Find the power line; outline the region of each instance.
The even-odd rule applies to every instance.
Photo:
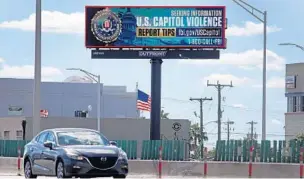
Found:
[[[246,111],[257,112],[261,112],[262,110],[262,109],[246,108],[225,104],[223,104],[221,105],[227,107],[241,110]],[[183,103],[190,103],[190,102],[185,100],[173,98],[161,98],[164,100],[169,100],[178,102]],[[280,110],[269,110],[269,111],[268,115],[274,117],[280,117],[278,116],[277,115],[278,112],[283,112]],[[210,107],[212,105],[219,105],[216,103],[212,103],[214,102],[210,103]],[[269,115],[269,113],[271,114],[273,115]]]
[[[293,134],[276,134],[273,133],[269,134],[265,134],[268,136],[296,136]],[[246,135],[249,133],[239,132],[230,132],[230,134],[241,135]],[[217,135],[217,133],[207,133],[210,135]],[[255,134],[259,136],[263,134]],[[224,133],[228,133],[226,132],[221,132]]]
[[[250,108],[244,107],[240,107],[227,104],[222,104],[222,106],[224,106],[234,108],[240,109],[248,111],[253,111],[260,112],[263,110],[261,109]],[[168,98],[166,97],[161,99],[165,100],[169,100],[178,102],[183,103],[190,103],[190,102],[185,100],[173,98]],[[268,110],[271,111],[274,113],[279,112],[283,112],[280,110]],[[215,105],[219,105],[216,103],[212,104]]]
[[[212,86],[213,86],[217,89],[218,93],[218,141],[221,141],[221,120],[223,111],[221,109],[221,90],[226,87],[233,87],[232,84],[232,80],[230,85],[222,84],[220,84],[218,80],[217,83],[218,84],[209,84],[209,79],[207,82],[207,87]]]

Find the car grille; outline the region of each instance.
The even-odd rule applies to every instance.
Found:
[[[105,169],[113,167],[115,165],[118,158],[119,157],[109,156],[108,156],[106,161],[102,161],[101,158],[102,157],[90,157],[88,158],[93,167],[99,168],[101,169]]]

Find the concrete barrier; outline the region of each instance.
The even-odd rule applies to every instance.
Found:
[[[299,178],[299,164],[292,164],[270,163],[253,163],[253,167],[252,178]],[[203,176],[203,169],[204,167],[202,162],[182,161],[163,161],[163,170],[162,172],[164,176]],[[248,163],[222,162],[208,162],[208,171],[207,176],[214,177],[248,177]],[[157,175],[158,171],[158,161],[144,160],[129,160],[130,174],[140,174]],[[10,158],[6,157],[4,158],[0,158],[0,172],[9,171],[15,171],[17,174],[17,158]],[[23,164],[23,161],[20,162]]]

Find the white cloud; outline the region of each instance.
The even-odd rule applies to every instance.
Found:
[[[271,77],[271,79],[270,77],[268,81],[267,79],[266,87],[269,88],[285,88],[285,82],[284,78],[278,77]],[[262,86],[262,84],[257,84],[259,85],[254,85],[253,87],[261,88]]]
[[[232,106],[236,108],[247,109],[247,106],[246,106],[242,104],[233,104]]]
[[[263,34],[263,24],[261,23],[255,23],[250,21],[246,21],[243,27],[237,26],[238,25],[233,25],[229,26],[226,32],[227,32],[227,36],[251,36],[256,35]],[[268,26],[267,28],[267,32],[270,33],[281,31],[282,29],[275,26]]]
[[[211,74],[211,75],[204,77],[204,81],[210,80],[208,81],[211,83],[213,83],[219,81],[221,83],[231,84],[230,83],[232,80],[233,84],[234,85],[238,85],[247,84],[251,82],[251,79],[250,79],[246,77],[240,77],[234,76],[230,74]]]
[[[272,119],[271,122],[274,124],[279,125],[283,125],[282,122],[276,119]]]
[[[179,60],[180,64],[193,64],[198,65],[196,64],[209,65],[229,65],[236,66],[240,68],[248,70],[258,68],[258,69],[262,69],[263,57],[263,51],[261,50],[251,49],[253,50],[248,50],[243,52],[237,53],[225,53],[221,54],[221,56],[219,60]],[[274,52],[270,50],[267,50],[267,70],[269,70],[280,71],[284,69],[285,63],[285,59]]]
[[[32,65],[15,66],[11,66],[6,64],[2,64],[0,70],[0,77],[5,78],[33,78],[34,76],[34,66]],[[58,68],[46,66],[47,67],[42,67],[41,72],[41,76],[43,81],[53,81],[53,79],[57,77],[62,75],[62,73]],[[4,61],[5,60],[1,61],[4,62]]]
[[[277,77],[274,77],[270,78],[267,82],[267,87],[270,88],[285,88],[285,82],[284,78]]]
[[[77,12],[68,14],[56,11],[42,11],[41,18],[42,16],[42,31],[45,32],[61,33],[65,33],[84,34],[85,21],[85,17],[83,12]],[[35,29],[35,14],[36,13],[32,14],[27,18],[22,20],[8,21],[7,21],[0,23],[0,28],[19,29],[26,31],[34,31]]]

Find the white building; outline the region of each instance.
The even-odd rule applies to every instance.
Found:
[[[286,67],[286,81],[285,79],[286,87],[286,91],[285,95],[287,98],[287,112],[285,115],[285,139],[287,140],[294,139],[298,133],[299,134],[304,133],[304,63],[297,63],[293,64],[287,64]]]
[[[41,110],[47,110],[49,117],[56,117],[60,116],[65,117],[75,117],[76,113],[75,111],[88,111],[89,117],[97,118],[97,84],[83,79],[79,77],[72,77],[62,82],[42,82],[41,87]],[[32,117],[33,107],[33,79],[20,79],[0,78],[0,117],[11,117],[15,116]],[[135,91],[131,92],[127,92],[126,86],[105,86],[101,83],[101,118],[139,118],[136,107],[137,94]]]

